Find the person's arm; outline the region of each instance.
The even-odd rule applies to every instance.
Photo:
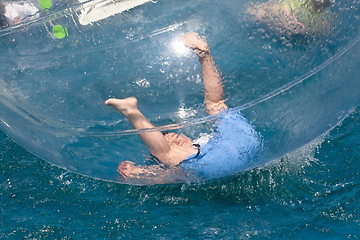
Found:
[[[190,32],[190,33],[185,34],[182,38],[183,43],[195,53],[198,55],[201,66],[203,78],[204,89],[205,99],[204,101],[206,109],[209,115],[216,114],[229,108],[224,103],[223,97],[224,93],[220,74],[210,54],[209,48],[205,38],[201,38],[195,33]]]
[[[211,56],[209,51],[205,56],[199,56],[199,63],[200,61],[203,77],[203,81],[205,93],[205,101],[206,109],[209,115],[216,114],[225,110],[228,108],[224,102],[223,97],[224,93],[220,75]]]
[[[179,181],[175,176],[182,177],[181,173],[179,169],[173,168],[164,168],[164,165],[154,165],[146,166],[136,165],[130,161],[124,161],[119,164],[117,170],[119,174],[119,181],[130,182],[135,182],[138,180],[143,183],[145,182],[148,183],[156,184],[175,183]]]

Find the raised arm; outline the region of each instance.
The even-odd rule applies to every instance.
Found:
[[[210,50],[206,41],[203,37],[199,37],[197,33],[190,32],[184,35],[181,39],[185,46],[189,48],[198,55],[201,66],[203,78],[204,90],[205,99],[204,101],[206,109],[209,115],[216,114],[229,108],[224,103],[223,97],[224,93],[220,74],[210,54]]]

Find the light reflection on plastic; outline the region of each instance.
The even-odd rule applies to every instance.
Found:
[[[189,50],[188,49],[182,42],[177,39],[174,39],[171,44],[173,49],[174,49],[175,54],[179,55],[183,55],[187,54]]]

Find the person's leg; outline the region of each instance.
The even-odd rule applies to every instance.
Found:
[[[195,33],[191,32],[183,36],[182,39],[183,43],[198,55],[201,66],[203,77],[204,90],[205,94],[205,99],[206,109],[209,114],[215,114],[228,109],[224,102],[223,99],[224,92],[220,74],[210,54],[209,48],[205,38],[201,38]]]
[[[105,104],[113,107],[124,115],[128,119],[135,129],[155,128],[154,127],[137,108],[137,99],[133,97],[123,99],[118,99],[112,98],[105,101]],[[152,154],[159,159],[166,159],[166,155],[170,152],[170,147],[165,138],[163,134],[159,131],[155,131],[151,132],[144,132],[139,134],[142,140],[146,145]],[[166,162],[163,163],[166,164]]]

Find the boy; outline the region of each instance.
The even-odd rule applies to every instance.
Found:
[[[133,162],[128,161],[122,162],[118,167],[118,171],[122,177],[126,179],[137,178],[144,176],[155,176],[159,182],[167,175],[172,173],[163,169],[175,169],[179,167],[188,170],[197,170],[202,173],[203,177],[209,177],[218,176],[218,171],[222,171],[222,174],[228,174],[232,171],[236,171],[239,164],[248,163],[249,157],[259,145],[258,137],[252,127],[247,123],[243,117],[238,114],[226,113],[227,117],[223,117],[218,127],[222,126],[221,128],[223,133],[219,139],[214,138],[201,149],[199,145],[193,143],[191,139],[185,136],[170,132],[164,134],[159,131],[138,133],[142,140],[146,145],[155,159],[159,161],[161,165],[143,166],[135,166]],[[188,33],[181,38],[185,46],[189,48],[198,55],[202,71],[205,96],[204,102],[206,110],[209,115],[218,114],[228,109],[223,99],[224,94],[220,74],[213,61],[205,38],[201,38],[195,33]],[[124,99],[109,99],[104,103],[113,107],[120,112],[128,119],[135,129],[155,128],[142,114],[137,107],[137,100],[133,97]],[[219,151],[224,155],[224,151],[236,160],[235,164],[224,161],[223,165],[218,156]],[[233,143],[234,139],[226,143],[226,138],[233,135],[238,143]],[[228,127],[224,127],[226,122],[228,123]],[[213,153],[213,158],[208,157]],[[239,135],[233,133],[238,131]],[[228,152],[225,148],[229,148]]]

